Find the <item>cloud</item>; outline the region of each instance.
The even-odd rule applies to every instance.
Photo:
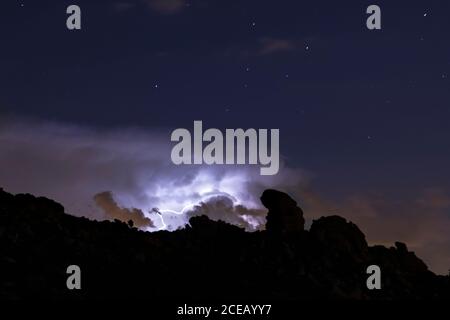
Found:
[[[121,2],[116,2],[112,4],[112,7],[115,12],[120,13],[125,12],[136,7],[136,3],[134,3],[126,1],[119,1]]]
[[[159,130],[124,129],[111,131],[107,130],[95,130],[72,125],[30,121],[17,121],[0,125],[0,167],[9,169],[0,170],[0,180],[3,187],[10,192],[17,193],[29,192],[38,196],[46,196],[64,204],[67,213],[99,220],[130,214],[141,215],[152,220],[155,227],[173,229],[183,227],[187,222],[187,211],[198,205],[195,210],[199,214],[202,210],[214,219],[219,219],[242,226],[250,230],[255,228],[255,219],[263,224],[263,220],[253,213],[262,208],[258,198],[265,188],[290,185],[298,185],[307,178],[300,170],[281,167],[278,176],[260,176],[258,166],[215,166],[173,165],[170,156],[171,150],[170,131]],[[102,202],[94,196],[107,190],[115,195],[108,203]],[[226,195],[234,201],[231,205],[225,198],[218,202],[218,197]],[[219,213],[209,209],[213,206],[223,209]],[[130,219],[125,215],[123,221]]]
[[[297,46],[295,42],[291,40],[284,39],[270,38],[261,38],[259,41],[260,46],[259,51],[258,50],[259,55],[269,55],[277,53],[288,52],[295,50],[296,50]]]
[[[263,229],[265,224],[265,217],[267,213],[267,210],[258,208],[249,208],[240,204],[236,204],[233,198],[228,195],[216,195],[195,205],[186,212],[188,218],[195,216],[205,215],[214,220],[219,220],[244,228],[248,231],[254,231]]]
[[[160,14],[167,14],[165,15],[175,14],[181,12],[185,6],[185,1],[183,0],[143,0],[146,5],[152,10]]]
[[[263,37],[250,42],[239,43],[231,44],[221,52],[226,55],[237,55],[247,57],[260,57],[269,56],[298,51],[301,47],[301,42],[295,39],[282,38],[270,37]]]
[[[139,228],[154,228],[155,226],[152,220],[145,216],[142,210],[134,208],[123,208],[119,206],[113,198],[112,192],[107,191],[105,192],[99,193],[94,196],[94,199],[98,207],[102,209],[106,216],[112,220],[117,219],[124,222],[133,221],[133,225]]]
[[[102,210],[98,209],[93,199],[94,195],[110,189],[115,195],[117,201],[122,206],[142,209],[146,208],[145,204],[152,201],[151,196],[147,191],[146,187],[162,182],[159,175],[164,175],[164,170],[169,171],[170,147],[162,142],[168,138],[155,131],[151,135],[136,129],[130,129],[118,131],[97,131],[76,126],[41,122],[24,121],[1,125],[0,130],[0,164],[2,168],[9,168],[9,170],[0,170],[0,180],[3,186],[12,192],[28,192],[53,198],[64,205],[69,213],[87,216],[94,219],[107,219]]]
[[[436,188],[419,191],[415,197],[406,199],[382,193],[376,195],[363,192],[348,193],[337,200],[316,192],[312,188],[310,175],[303,170],[281,165],[279,174],[272,176],[260,176],[258,166],[178,166],[171,164],[170,153],[172,145],[169,131],[152,129],[146,130],[132,128],[117,130],[96,130],[72,125],[33,121],[8,121],[0,122],[0,187],[11,193],[30,193],[51,198],[63,204],[67,213],[99,220],[120,217],[127,221],[132,217],[136,224],[145,229],[150,226],[148,219],[158,228],[176,229],[184,226],[191,216],[205,214],[214,220],[222,220],[252,230],[263,228],[266,209],[262,207],[259,198],[264,189],[273,188],[288,192],[304,210],[307,222],[322,216],[338,214],[356,223],[367,236],[369,243],[391,245],[396,241],[404,242],[431,266],[434,272],[446,273],[450,265],[450,190]]]
[[[406,199],[393,197],[382,193],[377,195],[365,194],[361,192],[354,194],[350,194],[340,200],[332,200],[308,190],[301,192],[297,199],[301,201],[308,219],[312,220],[321,216],[335,214],[340,215],[356,223],[365,234],[370,244],[381,244],[387,246],[392,246],[396,240],[407,243],[409,249],[413,251],[429,265],[432,270],[438,273],[446,274],[450,266],[450,235],[448,231],[450,227],[450,191],[436,188],[419,191],[415,197]]]
[[[420,199],[418,199],[419,204],[423,206],[428,206],[433,209],[450,209],[450,194],[448,194],[445,190],[438,188],[429,188],[424,191],[424,193]]]

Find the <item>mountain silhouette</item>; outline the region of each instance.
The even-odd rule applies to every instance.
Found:
[[[46,198],[23,194],[12,195],[0,189],[0,267],[3,275],[0,279],[0,299],[25,299],[29,298],[52,299],[164,299],[168,298],[211,299],[276,299],[280,300],[321,299],[391,300],[396,299],[450,299],[450,277],[435,275],[405,244],[397,242],[394,247],[368,246],[364,235],[356,225],[338,216],[323,217],[313,222],[309,231],[304,229],[303,212],[289,195],[275,190],[266,190],[261,197],[262,202],[268,209],[266,230],[249,233],[238,227],[219,221],[212,221],[205,216],[193,217],[185,229],[174,231],[144,232],[127,223],[119,221],[95,221],[66,214],[62,205]],[[81,268],[82,290],[68,290],[66,286],[67,275],[66,270],[69,265],[77,265]],[[381,290],[368,290],[366,283],[369,276],[366,271],[371,264],[381,268]]]

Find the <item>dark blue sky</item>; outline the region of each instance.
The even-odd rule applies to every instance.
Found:
[[[313,173],[317,187],[337,194],[344,190],[388,191],[398,196],[426,188],[450,188],[450,182],[450,40],[450,1],[249,1],[175,0],[59,1],[3,0],[0,6],[0,114],[66,122],[97,127],[117,128],[134,126],[172,130],[179,127],[191,127],[194,120],[203,120],[205,127],[234,128],[280,128],[281,151],[291,166],[303,168]],[[379,4],[382,11],[382,30],[370,31],[365,27],[367,5]],[[78,4],[82,11],[82,31],[66,30],[66,6]]]

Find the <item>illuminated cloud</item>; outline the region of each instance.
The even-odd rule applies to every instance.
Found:
[[[237,204],[235,199],[227,195],[215,195],[191,207],[187,212],[187,217],[205,215],[214,220],[220,220],[247,229],[247,231],[251,231],[260,230],[264,228],[267,210],[259,208],[249,208],[241,204]]]
[[[214,220],[220,219],[252,230],[259,227],[255,224],[264,222],[258,210],[262,208],[258,197],[265,188],[301,184],[305,177],[301,171],[282,167],[279,174],[272,177],[260,175],[258,166],[212,166],[174,165],[170,158],[171,147],[170,132],[146,131],[134,129],[114,131],[98,131],[73,126],[48,123],[22,122],[0,127],[0,148],[4,151],[0,155],[0,165],[4,168],[20,168],[16,170],[1,170],[0,179],[4,188],[13,193],[27,192],[54,199],[64,205],[68,213],[85,216],[95,219],[110,219],[119,213],[124,221],[128,221],[127,216],[137,212],[127,208],[135,208],[153,221],[156,229],[164,228],[175,229],[186,225],[189,211],[191,216],[205,212]],[[109,203],[101,202],[93,196],[109,190],[115,197]],[[221,212],[213,212],[210,206],[220,207]],[[226,195],[233,203],[222,197]]]
[[[264,189],[273,188],[288,192],[304,210],[307,221],[323,216],[338,214],[356,223],[367,236],[369,243],[391,245],[396,241],[404,242],[431,266],[432,270],[441,273],[446,273],[450,265],[450,219],[449,215],[450,195],[448,191],[437,188],[425,190],[413,199],[404,200],[387,197],[383,194],[376,196],[360,193],[347,195],[337,200],[331,200],[322,194],[313,192],[310,186],[308,174],[301,170],[281,166],[279,174],[272,176],[260,176],[258,166],[215,166],[173,165],[170,158],[170,132],[131,129],[112,131],[101,131],[62,124],[29,122],[17,122],[13,124],[0,124],[0,175],[1,187],[12,193],[30,193],[51,198],[63,204],[68,213],[100,220],[118,217],[125,221],[133,219],[138,227],[150,230],[165,229],[172,230],[186,226],[190,216],[205,214],[214,220],[222,220],[245,228],[250,231],[261,229],[265,221],[265,211],[260,202],[259,197]],[[94,196],[110,190],[115,197],[106,202],[99,202],[99,196]]]
[[[145,216],[142,210],[134,208],[123,208],[118,205],[114,199],[112,193],[107,191],[95,195],[94,199],[98,207],[102,209],[106,216],[113,220],[117,219],[123,222],[127,222],[131,220],[134,226],[138,228],[154,228],[155,226],[152,220]]]

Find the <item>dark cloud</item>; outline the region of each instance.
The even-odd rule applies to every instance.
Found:
[[[112,4],[113,10],[119,13],[127,11],[136,7],[136,3],[125,1],[120,1],[122,2],[117,2]]]
[[[181,12],[185,6],[185,1],[183,0],[143,0],[146,5],[152,10],[158,13],[163,14],[175,14]]]
[[[270,57],[273,55],[277,55],[295,52],[299,51],[302,47],[302,42],[297,39],[292,38],[272,37],[269,36],[265,37],[261,37],[255,40],[240,42],[229,44],[226,48],[222,48],[221,53],[227,56],[256,57]]]
[[[139,228],[154,228],[155,226],[153,222],[150,218],[146,217],[142,210],[134,208],[123,208],[118,205],[114,199],[111,191],[107,191],[95,195],[94,199],[98,207],[102,209],[105,214],[105,216],[111,220],[117,219],[124,222],[133,221],[133,225]]]
[[[297,49],[297,45],[296,45],[295,41],[290,40],[286,39],[268,38],[261,38],[259,41],[260,47],[258,53],[261,55],[269,55],[277,53],[285,52],[289,52]]]

